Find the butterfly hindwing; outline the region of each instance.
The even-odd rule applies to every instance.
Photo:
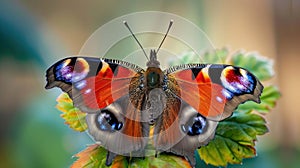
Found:
[[[89,113],[86,118],[87,123],[89,127],[88,131],[94,138],[98,142],[106,149],[110,152],[115,154],[122,155],[128,155],[137,157],[141,156],[144,148],[147,143],[147,139],[146,130],[143,130],[143,123],[139,122],[141,115],[141,109],[137,108],[130,104],[128,96],[124,96],[100,111],[96,113]],[[106,123],[103,120],[104,117],[109,117],[110,124]],[[141,104],[141,100],[137,100],[137,104]],[[126,111],[126,115],[124,115],[124,111]],[[112,164],[108,161],[108,165]],[[111,128],[114,126],[114,129]],[[117,121],[119,122],[112,122]]]
[[[213,139],[218,122],[211,120],[209,120],[202,116],[193,108],[189,105],[183,101],[181,101],[181,106],[179,110],[177,118],[170,128],[166,130],[165,138],[162,136],[165,134],[158,133],[159,137],[166,139],[171,139],[174,144],[168,144],[166,145],[159,140],[156,147],[162,151],[170,152],[177,155],[184,156],[188,160],[193,168],[196,164],[195,155],[195,150],[200,147],[208,144],[211,139]],[[170,109],[165,109],[168,110]]]
[[[173,88],[165,89],[164,93],[166,97],[165,107],[161,115],[158,119],[155,126],[154,135],[154,145],[156,150],[162,152],[169,152],[182,156],[184,156],[193,167],[196,163],[194,155],[194,151],[201,146],[206,145],[214,136],[215,129],[218,123],[211,120],[207,120],[196,111],[191,105],[187,104],[184,100],[180,98],[180,89],[175,79],[168,78],[171,87]],[[199,119],[203,119],[200,124]]]

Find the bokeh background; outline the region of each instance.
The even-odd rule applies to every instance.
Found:
[[[276,72],[276,76],[271,82],[280,88],[282,95],[276,108],[266,116],[271,131],[266,135],[259,138],[257,146],[258,156],[252,159],[246,159],[243,165],[236,165],[228,167],[268,167],[272,168],[287,167],[299,167],[300,163],[300,93],[298,89],[300,85],[299,71],[300,53],[300,1],[296,0],[270,0],[254,1],[238,0],[216,1],[182,1],[178,0],[154,1],[108,1],[54,0],[50,1],[32,0],[0,0],[0,167],[48,168],[68,167],[75,160],[71,156],[75,153],[85,148],[86,144],[91,144],[92,140],[85,134],[74,132],[65,125],[59,116],[60,112],[55,107],[55,99],[60,93],[59,89],[48,91],[44,90],[46,68],[55,61],[66,56],[78,54],[84,42],[99,27],[112,19],[132,12],[153,10],[173,13],[186,18],[198,25],[206,33],[217,48],[228,47],[233,51],[241,49],[248,51],[257,51],[262,55],[273,59]]]

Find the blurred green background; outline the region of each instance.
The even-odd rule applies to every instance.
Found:
[[[173,13],[189,19],[205,31],[217,48],[228,46],[232,51],[242,49],[249,51],[256,51],[270,58],[274,59],[276,75],[272,82],[279,86],[283,96],[280,100],[276,109],[266,116],[269,123],[270,133],[259,138],[257,146],[258,156],[252,159],[246,159],[243,165],[235,165],[227,167],[264,167],[268,168],[291,167],[299,167],[300,163],[300,103],[298,87],[299,87],[299,74],[297,74],[300,60],[299,54],[300,16],[300,2],[295,0],[282,1],[278,0],[249,1],[239,0],[217,1],[181,1],[177,0],[169,1],[93,1],[67,0],[61,1],[57,0],[49,1],[24,0],[20,1],[14,0],[1,0],[0,5],[0,167],[48,168],[68,167],[75,160],[71,156],[85,148],[86,144],[93,143],[87,134],[74,132],[65,125],[63,119],[59,118],[60,112],[54,107],[56,104],[55,99],[60,93],[59,89],[48,91],[44,90],[46,68],[59,59],[71,55],[76,55],[87,38],[99,27],[112,19],[132,12],[153,10]]]

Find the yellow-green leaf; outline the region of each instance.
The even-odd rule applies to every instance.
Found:
[[[57,103],[56,108],[63,112],[61,115],[61,117],[65,120],[65,124],[69,125],[69,127],[76,131],[84,132],[87,128],[87,125],[85,120],[86,114],[80,111],[78,108],[74,107],[73,103],[70,97],[66,93],[62,93],[57,99],[58,105]]]

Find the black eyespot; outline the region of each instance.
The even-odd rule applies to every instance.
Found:
[[[193,136],[199,135],[203,133],[206,126],[206,119],[199,114],[196,114],[198,115],[192,117],[186,124],[181,126],[181,127],[183,131],[184,132],[188,134],[186,135]]]
[[[123,126],[123,123],[118,121],[116,117],[108,110],[103,110],[97,115],[96,120],[96,122],[99,129],[103,131],[116,131],[120,130]]]

